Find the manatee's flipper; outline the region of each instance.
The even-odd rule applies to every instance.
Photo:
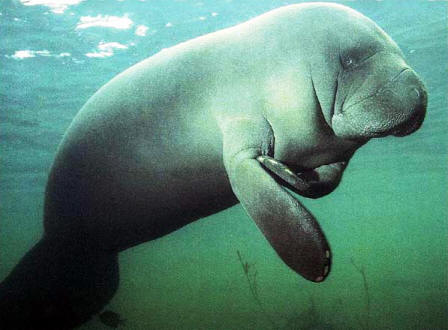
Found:
[[[59,238],[54,240],[43,238],[23,257],[19,263],[0,285],[0,327],[5,330],[14,329],[71,329],[85,322],[106,305],[115,293],[118,287],[118,254],[111,252],[101,252],[97,246],[88,243],[80,238],[68,241]]]
[[[265,155],[257,157],[257,160],[266,168],[280,178],[286,183],[286,186],[296,193],[309,198],[317,198],[322,197],[330,193],[337,187],[341,180],[343,172],[348,164],[348,161],[338,162],[326,165],[323,165],[317,168],[299,173],[295,173],[285,165],[271,157]]]
[[[224,162],[234,192],[244,208],[257,225],[278,254],[287,265],[307,279],[316,282],[323,281],[329,272],[330,264],[330,249],[319,225],[311,213],[297,200],[282,187],[260,163],[256,157],[273,154],[274,138],[272,130],[268,122],[263,118],[235,118],[220,123],[224,138]]]
[[[269,156],[263,155],[256,158],[266,168],[273,173],[279,177],[288,184],[293,187],[294,187],[294,191],[300,192],[304,192],[310,189],[310,184],[305,180],[301,178],[299,173],[295,173],[289,168],[285,165]]]

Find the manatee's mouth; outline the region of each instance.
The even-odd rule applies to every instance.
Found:
[[[424,112],[418,112],[413,115],[413,116],[403,123],[394,128],[390,133],[390,134],[395,136],[398,137],[403,137],[411,134],[418,130],[422,125],[424,120],[425,114]]]
[[[419,112],[421,111],[415,113],[409,118],[401,123],[391,128],[387,129],[379,129],[374,131],[369,134],[371,138],[385,137],[391,135],[397,137],[402,137],[407,136],[415,132],[422,126],[425,116],[425,112]]]

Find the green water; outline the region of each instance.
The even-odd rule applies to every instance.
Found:
[[[338,189],[329,196],[316,200],[301,199],[319,220],[330,242],[333,253],[332,273],[324,283],[316,284],[306,281],[284,265],[239,205],[194,223],[168,236],[141,245],[120,254],[120,288],[107,308],[120,314],[126,321],[120,328],[131,329],[448,329],[447,182],[447,92],[448,86],[447,1],[386,1],[341,1],[375,20],[400,45],[408,61],[426,83],[429,95],[428,113],[423,127],[412,136],[371,141],[357,153],[351,162]],[[0,5],[0,224],[0,279],[4,278],[23,255],[41,237],[43,194],[46,178],[59,141],[74,115],[91,94],[112,77],[130,65],[162,49],[193,37],[238,23],[286,3],[282,1],[96,1],[90,0],[69,7],[57,14],[44,6],[25,6],[19,1],[2,1]],[[100,28],[76,29],[81,17],[100,15],[128,16],[135,24],[129,29]],[[128,49],[114,48],[113,55],[102,57],[89,57],[84,54],[97,51],[100,41],[128,44]],[[107,329],[96,317],[80,329]],[[20,58],[19,50],[48,51],[50,55],[43,53],[27,53],[35,56]],[[149,27],[145,37],[134,33],[139,24]],[[246,275],[236,252],[251,265]],[[257,290],[256,296],[251,292],[247,275]],[[71,55],[56,56],[65,52]]]

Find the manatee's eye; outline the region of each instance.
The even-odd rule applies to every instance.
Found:
[[[355,63],[354,59],[350,56],[344,55],[342,55],[340,59],[342,65],[344,69],[348,69],[352,67],[353,67],[354,63]]]
[[[349,57],[347,58],[346,58],[344,63],[346,66],[350,66],[353,62],[353,59]]]
[[[359,47],[355,47],[348,49],[342,51],[340,55],[340,61],[343,68],[348,70],[353,69],[357,67],[362,64],[377,53],[376,49],[373,47],[366,49],[360,46]]]

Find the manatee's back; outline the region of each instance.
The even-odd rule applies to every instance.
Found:
[[[201,216],[206,216],[235,202],[222,163],[220,133],[212,114],[207,109],[204,85],[196,83],[201,77],[200,65],[194,65],[194,59],[183,59],[167,50],[165,56],[161,54],[140,63],[119,75],[99,90],[83,107],[68,130],[61,144],[48,181],[45,208],[45,229],[48,234],[86,235],[110,248],[122,249],[165,234]]]

